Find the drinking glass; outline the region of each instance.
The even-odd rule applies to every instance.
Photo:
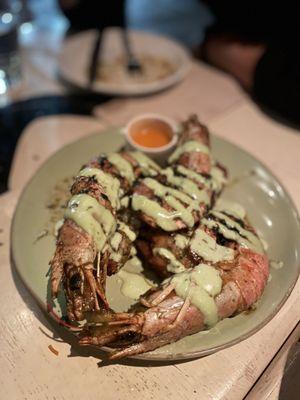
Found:
[[[20,1],[14,0],[0,0],[0,95],[6,94],[9,90],[12,87],[19,83],[21,77],[20,58],[18,43],[18,33],[19,15],[22,5]]]

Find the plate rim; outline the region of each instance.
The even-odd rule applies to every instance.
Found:
[[[269,323],[279,312],[290,296],[300,277],[300,262],[297,267],[297,276],[290,286],[279,304],[275,308],[270,315],[264,319],[261,323],[249,331],[240,336],[225,343],[202,350],[192,352],[180,353],[173,355],[167,353],[163,355],[152,353],[145,353],[138,355],[127,357],[133,360],[156,362],[177,362],[199,358],[215,353],[219,351],[233,346],[245,340],[259,331]],[[111,126],[92,133],[69,143],[57,150],[46,159],[39,167],[28,181],[26,185],[21,191],[14,210],[10,230],[10,259],[13,267],[17,272],[23,283],[34,299],[44,312],[54,321],[69,331],[74,334],[74,332],[58,322],[54,315],[49,312],[48,305],[39,298],[32,289],[15,261],[14,254],[14,244],[13,235],[17,212],[24,196],[29,189],[32,182],[41,169],[45,167],[49,161],[62,151],[73,146],[74,144],[83,142],[89,138],[98,136],[110,132],[118,135],[123,136],[120,132],[121,128]],[[246,150],[233,142],[211,132],[212,138],[226,142],[233,146],[239,151],[255,160],[260,167],[270,176],[283,192],[290,205],[300,232],[300,215],[294,202],[289,192],[281,182],[266,165]],[[89,347],[107,352],[112,352],[116,350],[105,345],[100,348],[94,346]]]

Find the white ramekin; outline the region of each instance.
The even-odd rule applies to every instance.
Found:
[[[123,133],[125,134],[128,145],[127,147],[132,150],[140,151],[144,153],[155,161],[160,163],[164,163],[167,159],[174,149],[177,143],[179,126],[175,121],[168,117],[159,114],[153,113],[145,113],[137,116],[130,120],[124,128]],[[153,148],[142,146],[134,141],[131,135],[131,130],[134,124],[143,120],[148,120],[150,119],[158,120],[166,123],[170,127],[170,131],[172,136],[170,142],[163,146]]]

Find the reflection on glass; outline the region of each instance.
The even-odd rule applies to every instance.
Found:
[[[4,0],[0,0],[0,94],[3,95],[7,93],[9,89],[20,81],[20,61],[18,47],[18,31],[17,33],[19,18],[16,11],[20,11],[20,7],[16,7],[21,3],[11,0],[12,1]]]

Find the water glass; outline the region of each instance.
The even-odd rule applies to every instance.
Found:
[[[18,32],[19,14],[21,3],[15,0],[0,0],[0,95],[7,93],[9,89],[17,84],[20,80],[21,74],[20,61],[20,57],[18,45]]]

